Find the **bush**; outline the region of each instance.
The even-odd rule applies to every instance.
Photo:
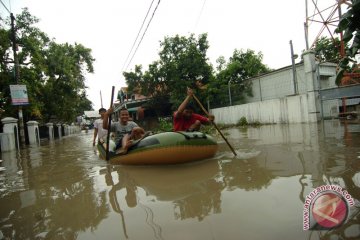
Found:
[[[154,131],[157,132],[163,132],[172,131],[173,129],[172,119],[170,118],[159,118],[158,121],[158,125],[156,130]]]
[[[243,126],[247,126],[248,125],[248,121],[247,121],[246,117],[241,117],[238,122],[237,125]]]
[[[262,124],[258,121],[256,121],[251,124],[253,127],[260,127]]]

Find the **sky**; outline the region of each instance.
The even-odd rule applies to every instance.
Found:
[[[122,72],[134,70],[135,65],[141,64],[146,71],[148,65],[159,58],[160,42],[166,37],[171,37],[176,35],[187,36],[194,32],[196,38],[199,34],[207,33],[209,45],[207,56],[215,68],[218,56],[224,56],[227,60],[235,49],[244,50],[250,49],[263,55],[263,63],[274,70],[291,65],[290,39],[292,42],[294,53],[300,55],[306,47],[304,29],[304,22],[306,21],[305,0],[279,0],[275,1],[263,0],[252,1],[230,0],[106,0],[99,1],[91,0],[1,0],[6,7],[15,15],[20,13],[23,7],[27,7],[32,15],[40,19],[37,26],[50,37],[55,39],[56,43],[80,43],[86,47],[92,49],[92,56],[96,59],[94,63],[94,74],[86,74],[87,96],[92,102],[95,110],[102,107],[109,108],[111,100],[111,88],[115,85],[115,97],[118,90],[126,85]],[[323,25],[312,21],[309,24],[309,44],[311,45]],[[334,4],[336,0],[317,0],[319,9],[326,9]],[[138,41],[134,42],[148,10],[149,15],[139,36]],[[137,46],[152,15],[152,20],[135,54],[134,51]],[[308,17],[314,13],[314,4],[308,0]],[[0,5],[1,18],[6,18],[10,14]],[[324,18],[329,16],[328,10],[323,13]],[[301,61],[299,56],[295,62]],[[134,44],[134,50],[130,51]]]

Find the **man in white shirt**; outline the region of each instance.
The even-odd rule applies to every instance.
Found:
[[[110,131],[115,133],[115,137],[116,149],[119,149],[115,152],[118,154],[126,154],[129,147],[133,145],[133,140],[138,140],[144,137],[145,133],[144,129],[140,127],[134,122],[129,120],[130,116],[128,111],[125,107],[120,110],[119,121],[111,123],[111,127]],[[103,128],[108,129],[108,120],[109,116],[113,113],[113,108],[111,108],[105,112],[103,122]]]
[[[103,124],[104,114],[106,113],[106,109],[104,108],[100,108],[99,111],[99,113],[101,117],[100,119],[96,119],[94,123],[94,129],[93,142],[93,146],[95,146],[96,140],[97,137],[99,142],[102,138],[104,140],[107,136],[107,134],[108,130],[103,128]]]

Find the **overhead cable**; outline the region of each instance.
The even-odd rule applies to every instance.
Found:
[[[198,16],[194,29],[194,33],[196,29],[200,20],[202,14],[206,1],[207,0],[204,0],[202,7],[198,15]]]
[[[133,54],[126,68],[125,67],[125,71],[129,66],[131,63],[131,62],[135,55],[144,37],[151,22],[159,5],[161,0],[159,0],[153,12],[151,17],[143,34]]]
[[[149,7],[145,17],[139,30],[135,39],[131,48],[123,65],[122,70],[123,71],[127,62],[134,47],[136,43],[142,29],[144,25],[145,21],[147,18],[153,4],[154,0],[152,0],[152,1]]]
[[[3,0],[0,0],[1,3],[8,12],[8,13],[12,13],[10,11],[2,1]]]

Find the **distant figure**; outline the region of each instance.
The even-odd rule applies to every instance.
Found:
[[[139,121],[140,119],[140,121],[144,120],[144,114],[145,116],[144,112],[144,108],[141,106],[137,108],[137,120]]]
[[[144,129],[140,127],[134,122],[129,120],[130,116],[128,111],[125,107],[120,110],[119,121],[111,123],[111,127],[110,132],[115,132],[116,154],[126,154],[129,148],[134,144],[134,140],[138,140],[144,137],[145,133]],[[104,129],[108,129],[108,119],[112,112],[113,114],[113,108],[111,108],[106,111],[104,115],[103,126]]]
[[[76,119],[77,125],[80,126],[82,122],[83,118],[82,120],[82,116],[78,116]]]
[[[200,130],[201,124],[208,124],[215,119],[213,115],[209,115],[209,119],[201,115],[194,113],[194,109],[193,105],[189,103],[189,102],[193,95],[193,90],[189,88],[187,90],[187,96],[185,99],[178,108],[178,110],[174,113],[173,118],[173,130],[176,131],[196,131]]]
[[[103,127],[103,123],[104,115],[106,111],[106,109],[104,108],[100,108],[99,111],[99,113],[101,117],[100,119],[96,119],[94,122],[94,129],[93,142],[93,146],[95,146],[96,142],[96,137],[98,140],[98,142],[104,141],[104,137],[105,139],[107,135],[107,129],[104,129]]]

